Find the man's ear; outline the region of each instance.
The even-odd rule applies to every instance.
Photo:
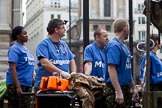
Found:
[[[54,32],[56,32],[57,34],[58,28],[54,28],[53,31]]]
[[[96,40],[99,39],[100,36],[98,35],[96,35]]]
[[[158,39],[157,41],[156,39],[156,41],[155,45],[159,45],[160,44]]]
[[[128,26],[126,26],[122,29],[126,32],[128,32]]]

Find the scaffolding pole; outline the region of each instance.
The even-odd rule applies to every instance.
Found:
[[[85,50],[85,48],[89,43],[89,0],[83,0],[83,42],[84,46],[83,44],[84,48]]]
[[[134,73],[133,69],[134,71],[133,64],[133,14],[132,10],[133,12],[132,0],[129,0],[129,23],[130,27],[129,38],[129,45],[132,58],[131,59],[132,74],[134,79],[135,79],[134,76],[135,76]]]
[[[150,86],[150,5],[151,1],[150,0],[146,0],[146,10],[147,24],[147,41],[146,39],[147,44],[145,45],[147,45],[146,52],[146,60],[147,58],[146,67],[146,90],[144,94],[144,108],[151,108],[151,102],[150,95],[151,97]]]

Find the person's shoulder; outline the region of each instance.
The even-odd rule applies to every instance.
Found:
[[[67,43],[65,41],[60,39],[59,42]]]
[[[59,40],[60,43],[63,44],[68,44],[63,40]]]
[[[41,42],[49,42],[50,40],[50,38],[49,37],[45,37]]]
[[[94,47],[95,45],[95,43],[92,43],[86,46],[87,47]]]
[[[15,42],[12,46],[11,45],[9,49],[17,47],[17,44]]]
[[[38,43],[38,45],[42,44],[46,44],[49,43],[49,39],[50,38],[46,37]]]
[[[118,39],[112,38],[108,43],[107,45],[110,46],[120,46],[120,43],[116,40]]]
[[[157,58],[157,57],[155,53],[151,51],[150,52],[150,58],[158,59]]]
[[[20,49],[20,45],[18,43],[14,43],[9,49]]]
[[[18,43],[14,43],[9,49],[9,51],[15,52],[19,53],[23,51],[22,50],[25,48],[23,47],[19,44]]]
[[[95,47],[95,43],[92,43],[88,45],[84,48],[87,49],[93,49]]]
[[[68,43],[67,45],[66,41],[62,40],[59,40],[59,44],[60,44],[64,47],[69,48]]]

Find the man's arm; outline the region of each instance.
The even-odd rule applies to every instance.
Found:
[[[115,90],[115,97],[116,95],[115,99],[116,103],[121,104],[124,102],[124,99],[122,90],[118,80],[118,77],[116,69],[116,65],[112,64],[109,64],[108,66],[108,70],[111,82]]]
[[[131,88],[134,88],[136,86],[134,81],[132,77],[132,79],[130,85]]]
[[[64,71],[58,68],[54,65],[46,58],[41,58],[40,60],[42,67],[43,67],[48,71],[52,73],[55,72],[59,72],[57,73],[62,74],[60,75],[67,79],[71,78],[70,77],[70,74],[68,72],[64,72]]]
[[[72,59],[70,63],[70,66],[71,72],[76,72],[77,70],[76,63],[74,59]]]
[[[92,62],[88,61],[87,60],[84,64],[84,71],[86,75],[90,75],[92,70]]]
[[[111,82],[116,92],[117,91],[121,91],[122,90],[119,83],[118,78],[117,72],[116,69],[116,65],[111,64],[109,65],[108,66],[108,70]]]
[[[54,65],[46,58],[41,58],[40,60],[42,67],[46,69],[48,71],[52,73],[55,72],[61,73],[62,71],[62,70],[58,68]]]
[[[17,93],[18,94],[20,94],[22,91],[18,78],[17,72],[16,69],[16,63],[12,62],[9,62],[9,66],[11,70],[12,78],[16,87]]]

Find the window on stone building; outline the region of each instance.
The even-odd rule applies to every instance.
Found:
[[[71,8],[74,9],[78,8],[78,4],[77,0],[71,0]]]
[[[93,29],[94,31],[98,29],[98,25],[93,25]]]
[[[33,38],[37,37],[36,36],[36,34],[34,34]]]
[[[144,8],[144,4],[138,4],[138,12],[143,12]]]
[[[37,36],[39,36],[39,32],[37,32]]]
[[[71,15],[71,22],[75,21],[76,19],[77,21],[77,16],[75,15]]]
[[[162,53],[162,46],[160,49],[160,53]]]
[[[138,24],[146,24],[146,17],[138,17]]]
[[[51,0],[51,7],[58,8],[62,7],[60,5],[60,0]]]
[[[110,17],[111,15],[111,0],[104,0],[104,16],[106,17]]]
[[[59,2],[58,4],[58,8],[60,8],[61,7]]]
[[[107,31],[111,31],[111,26],[110,25],[106,25],[105,28]]]
[[[139,31],[138,33],[139,37],[139,40],[142,41],[146,40],[146,31]]]
[[[54,14],[51,14],[51,20],[54,19]]]
[[[59,13],[57,16],[58,19],[61,19],[61,15]]]

